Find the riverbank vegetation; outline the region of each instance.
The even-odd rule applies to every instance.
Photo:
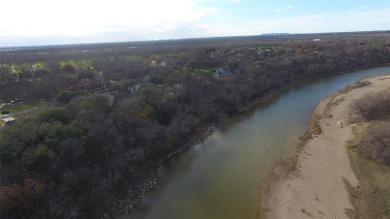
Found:
[[[390,43],[389,32],[370,32],[366,33],[356,33],[262,37],[221,38],[152,42],[126,43],[11,49],[1,52],[0,75],[0,96],[6,104],[16,99],[29,103],[51,101],[54,106],[36,115],[19,120],[11,126],[1,129],[0,141],[1,177],[0,198],[2,215],[9,218],[71,218],[111,216],[132,209],[138,197],[155,186],[155,171],[163,162],[195,140],[210,126],[229,115],[247,110],[293,84],[325,75],[338,74],[361,68],[367,68],[390,63]]]
[[[382,92],[374,93],[370,93],[355,101],[351,106],[354,113],[351,121],[361,124],[354,128],[355,140],[349,143],[350,147],[349,149],[351,164],[355,173],[359,180],[360,186],[356,188],[348,186],[352,202],[355,208],[354,212],[350,212],[351,218],[388,218],[390,215],[390,157],[390,121],[389,117],[390,101],[390,93],[388,90]]]

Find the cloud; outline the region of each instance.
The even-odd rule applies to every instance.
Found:
[[[301,16],[283,19],[271,20],[260,20],[255,22],[245,23],[240,25],[220,24],[211,25],[199,23],[195,25],[188,27],[183,35],[179,37],[201,37],[224,36],[257,35],[264,33],[275,33],[279,32],[296,33],[336,32],[366,31],[377,30],[389,30],[390,26],[388,14],[390,14],[390,8],[385,9],[366,11],[360,11],[345,13],[326,13]],[[174,35],[177,33],[171,33]]]
[[[256,20],[252,22],[229,22],[222,17],[223,13],[220,9],[197,5],[196,2],[202,2],[207,0],[167,0],[163,1],[149,0],[138,1],[134,0],[78,0],[70,0],[60,5],[56,1],[48,0],[14,0],[2,2],[2,8],[18,8],[18,14],[23,16],[15,15],[15,10],[3,10],[0,14],[0,46],[43,44],[74,43],[120,41],[184,38],[247,35],[256,35],[264,33],[277,32],[302,33],[325,32],[379,30],[390,30],[390,8],[371,10],[364,8],[336,13],[327,13],[290,17],[283,19],[266,19]],[[292,4],[288,6],[276,9],[276,13],[285,12],[293,7]],[[233,3],[234,0],[218,0],[218,2]],[[236,14],[232,14],[233,18],[241,18]],[[18,7],[23,4],[24,8]]]
[[[304,33],[325,32],[340,32],[359,31],[382,30],[390,30],[390,19],[388,15],[390,14],[390,8],[383,9],[366,11],[356,10],[345,13],[326,13],[303,16],[299,16],[290,18],[273,20],[262,20],[255,22],[247,23],[242,25],[242,29],[247,31],[247,34],[256,34],[274,32]],[[257,33],[251,30],[259,31]]]
[[[282,8],[278,8],[274,11],[277,13],[279,13],[283,11],[284,9],[289,10],[293,7],[293,5],[290,5],[286,6],[283,10]]]
[[[180,24],[195,22],[210,14],[217,12],[216,8],[195,8],[193,0],[167,0],[163,1],[147,0],[138,1],[134,0],[112,0],[108,1],[102,0],[69,0],[60,4],[50,0],[38,0],[32,1],[15,0],[11,1],[5,1],[2,5],[3,8],[18,8],[18,15],[15,15],[15,10],[5,10],[0,15],[0,36],[37,36],[41,35],[53,36],[57,35],[74,36],[81,36],[97,34],[108,31],[113,31],[116,27],[118,31],[125,29],[149,29],[157,31],[169,30]],[[18,7],[22,5],[25,7]]]

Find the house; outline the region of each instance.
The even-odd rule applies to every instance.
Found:
[[[129,91],[133,96],[137,96],[139,93],[139,92],[143,87],[143,85],[141,84],[135,84],[129,87]]]
[[[217,69],[215,73],[212,75],[216,78],[221,78],[229,76],[231,73],[228,67],[226,65],[225,67],[221,67]]]
[[[322,39],[313,39],[314,42],[318,42]]]
[[[118,81],[110,80],[109,79],[109,84],[113,85],[117,85],[120,83]]]
[[[154,60],[152,60],[150,64],[152,67],[157,67],[158,65],[156,61]]]
[[[30,70],[32,73],[38,71],[39,69],[37,65],[33,65],[31,68],[31,70]]]
[[[11,125],[17,121],[14,117],[9,117],[1,119],[4,121],[4,124],[1,126],[4,127]]]
[[[174,87],[174,93],[175,95],[179,95],[183,94],[186,89],[182,84],[175,84]]]

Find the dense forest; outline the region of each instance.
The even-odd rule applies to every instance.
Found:
[[[118,214],[132,209],[138,198],[156,185],[156,171],[165,161],[183,150],[205,133],[209,127],[229,115],[249,110],[256,104],[264,101],[281,91],[300,82],[327,75],[340,74],[353,70],[378,66],[390,63],[390,32],[351,33],[239,37],[146,42],[80,45],[30,48],[10,48],[0,50],[0,101],[5,107],[0,109],[6,115],[7,107],[3,103],[22,103],[47,102],[46,107],[38,112],[21,117],[14,124],[1,128],[0,140],[1,178],[0,192],[1,218],[90,218],[113,217]]]

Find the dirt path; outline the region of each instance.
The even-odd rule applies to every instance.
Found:
[[[350,165],[346,147],[345,146],[347,141],[353,138],[352,129],[347,123],[349,108],[351,102],[367,93],[390,89],[390,76],[374,77],[363,81],[370,81],[372,84],[347,91],[340,91],[322,100],[313,112],[313,118],[319,118],[319,124],[321,129],[321,133],[313,136],[299,153],[298,156],[296,170],[290,172],[286,178],[277,182],[271,186],[271,191],[266,204],[268,218],[287,218],[291,219],[312,218],[347,218],[346,209],[353,209],[343,179],[348,180],[351,185],[357,187],[359,183]]]

